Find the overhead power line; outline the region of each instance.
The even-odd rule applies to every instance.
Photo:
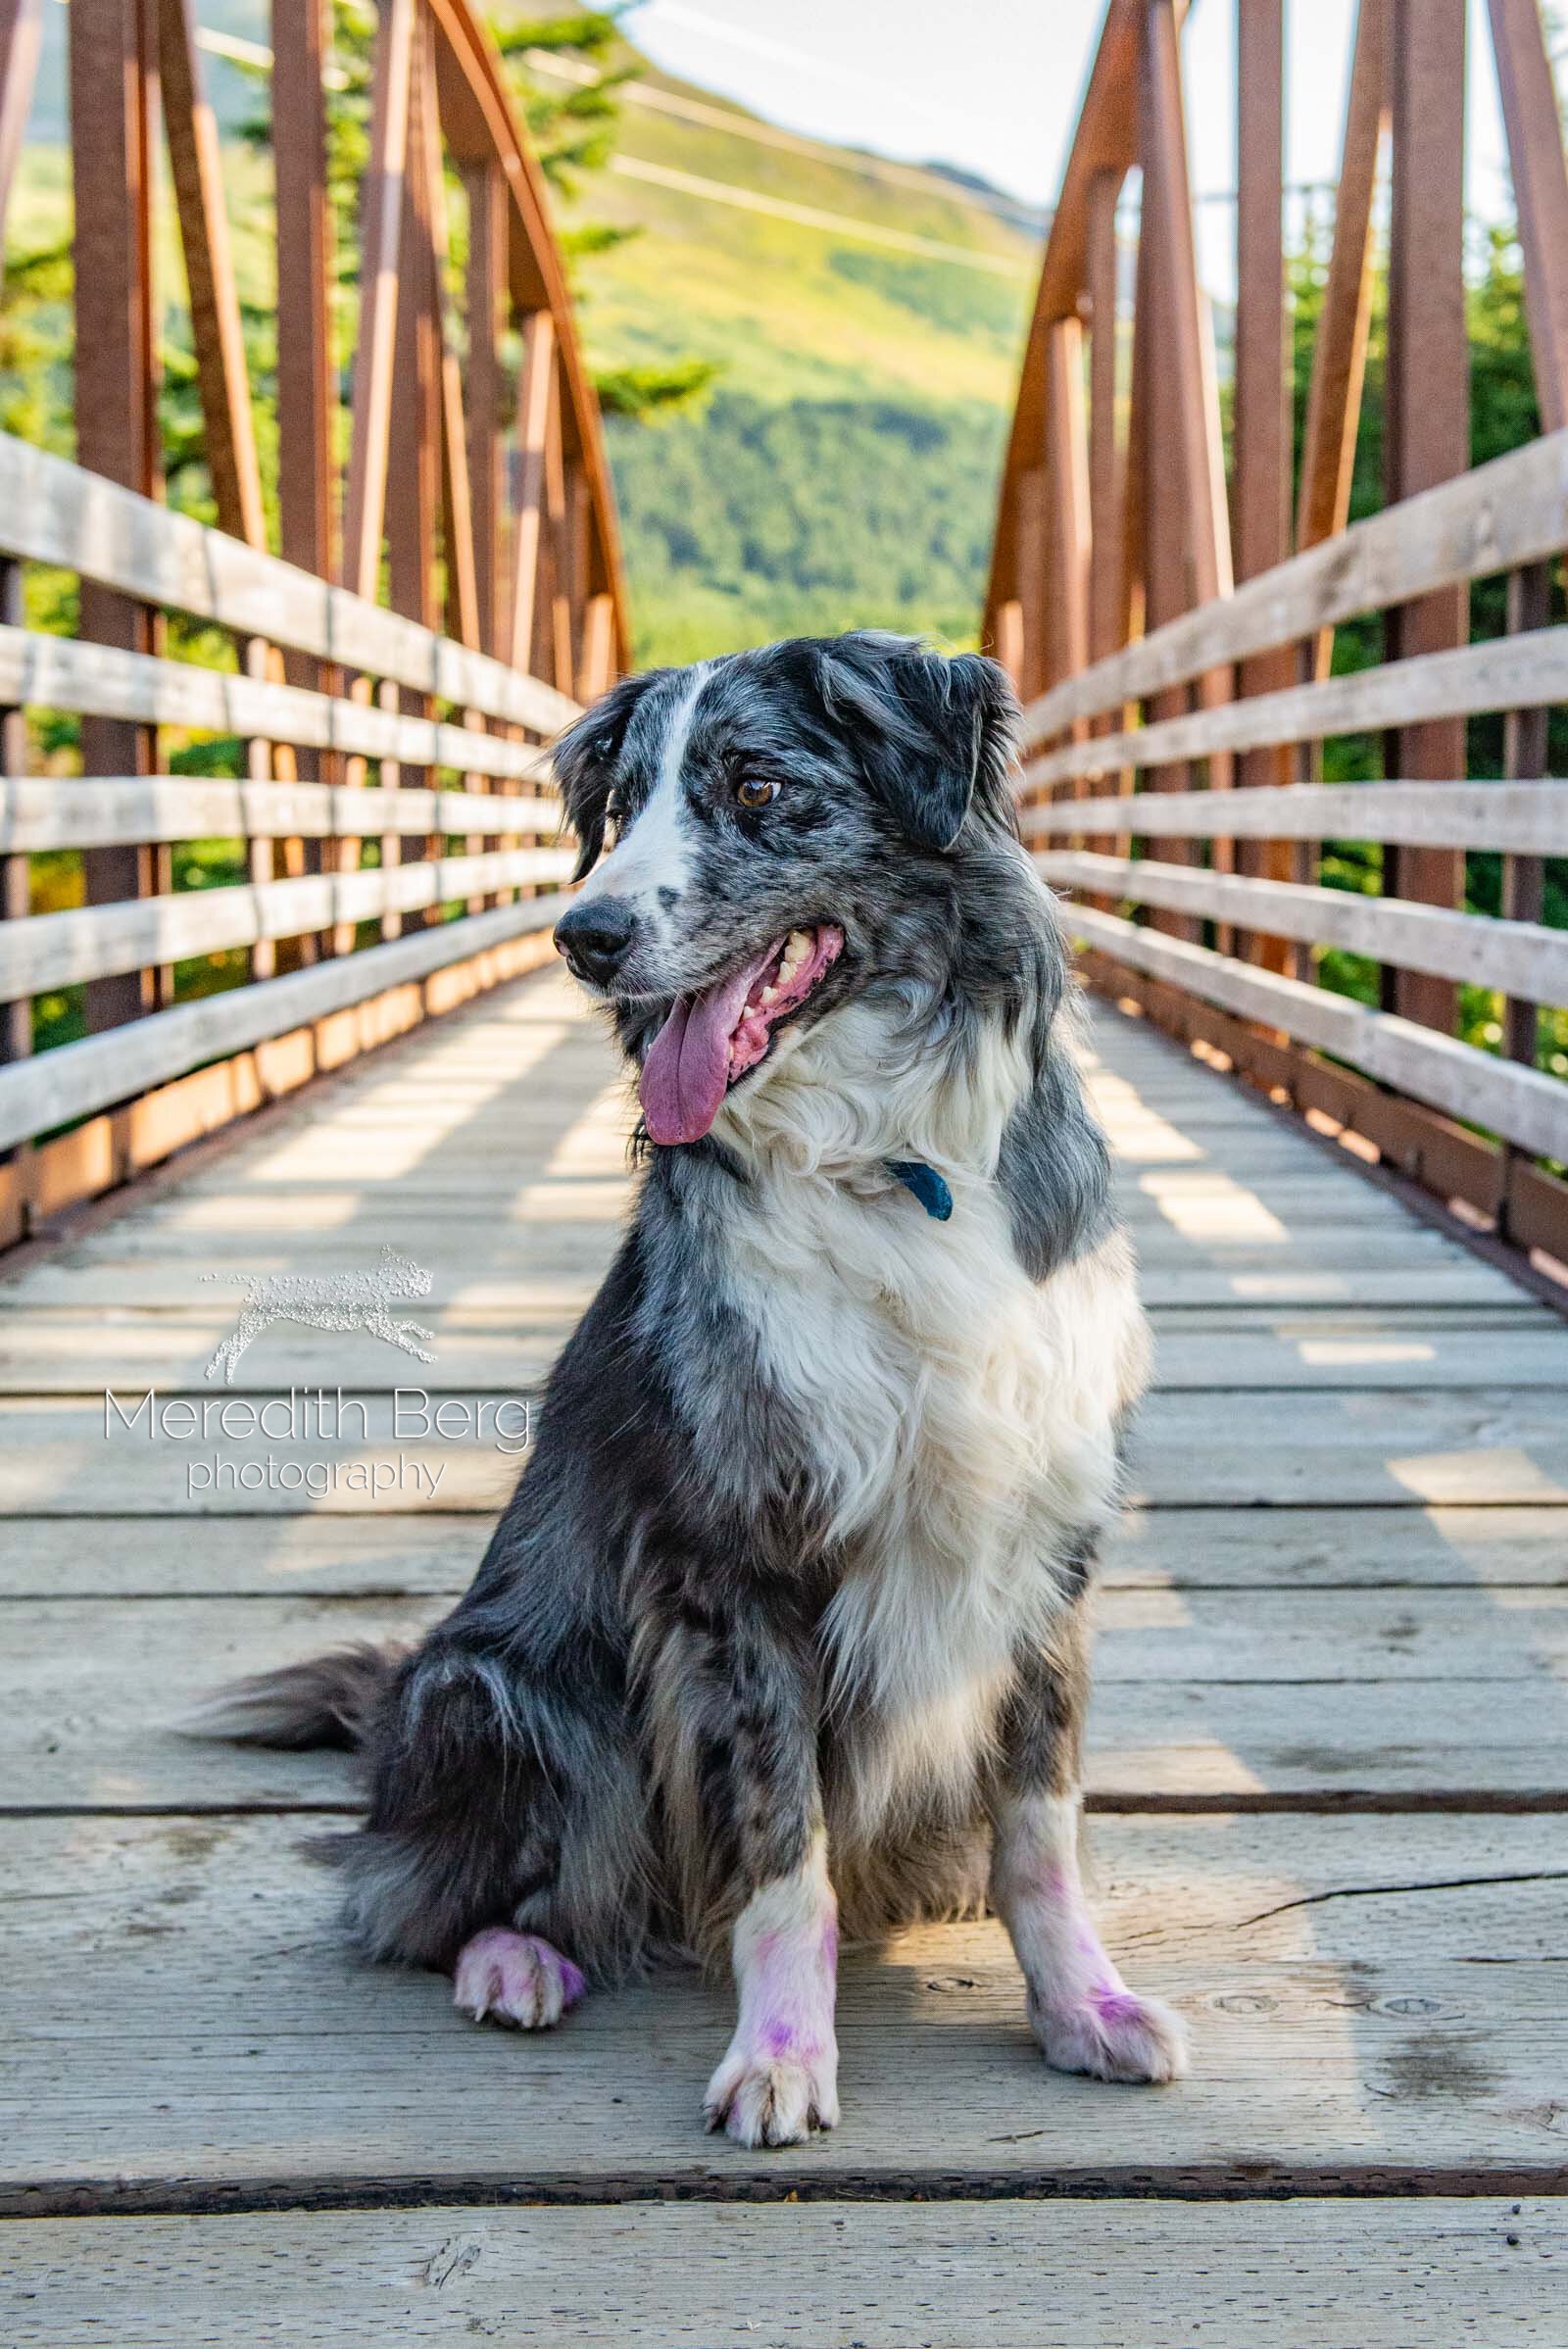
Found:
[[[1033,276],[1033,261],[1004,257],[773,197],[628,156],[612,157],[610,169],[619,174],[711,202],[788,221],[896,251],[1013,278]]]

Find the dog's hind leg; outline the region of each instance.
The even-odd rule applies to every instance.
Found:
[[[1164,2082],[1181,2076],[1188,2066],[1184,2029],[1170,2008],[1130,1991],[1103,1947],[1083,1891],[1078,1855],[1082,1728],[1088,1693],[1088,1630],[1081,1598],[1044,1644],[1025,1655],[1004,1723],[1003,1751],[993,1794],[995,1836],[990,1898],[1008,1930],[1026,1981],[1031,2024],[1047,2062],[1056,2069],[1126,2082]]]
[[[453,1971],[457,2005],[475,2018],[526,2029],[549,2027],[576,2000],[588,1976],[614,1977],[639,1959],[648,1929],[646,1794],[608,1660],[579,1640],[570,1679],[554,1659],[532,1665],[512,1645],[474,1637],[459,1620],[437,1630],[394,1679],[366,1739],[372,1777],[367,1827],[337,1849],[348,1881],[347,1921],[370,1954]]]

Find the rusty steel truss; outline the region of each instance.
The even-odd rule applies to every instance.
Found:
[[[367,161],[358,192],[359,285],[347,398],[335,356],[341,304],[327,161],[332,63],[327,0],[272,0],[270,129],[276,225],[276,553],[271,550],[216,122],[204,94],[193,0],[72,0],[69,19],[75,465],[0,438],[0,1242],[70,1199],[104,1188],[235,1110],[417,1014],[425,994],[501,973],[533,954],[566,865],[539,744],[626,666],[629,655],[615,515],[600,427],[539,174],[494,44],[464,0],[383,0],[376,16]],[[205,530],[163,505],[157,320],[181,288],[158,284],[160,140],[167,148],[218,531]],[[42,0],[0,0],[0,229],[36,73]],[[80,578],[79,625],[70,641],[24,626],[24,564],[54,563]],[[174,847],[214,835],[244,841],[248,889],[173,890]],[[24,714],[31,706],[79,715],[80,773],[29,777]],[[29,856],[59,847],[81,851],[85,904],[59,913],[29,913]],[[239,947],[249,983],[200,1004],[174,1002],[180,955]],[[83,986],[88,1036],[33,1057],[33,1000],[51,986]],[[183,740],[242,735],[246,781],[167,773],[170,728]],[[219,622],[232,648],[231,671],[165,658],[172,613]],[[448,217],[461,204],[466,226],[460,285]]]
[[[1542,924],[1544,862],[1568,855],[1568,788],[1546,774],[1547,712],[1568,697],[1568,629],[1554,624],[1568,526],[1568,180],[1557,101],[1538,0],[1490,0],[1490,24],[1514,182],[1543,439],[1473,472],[1465,281],[1466,0],[1360,0],[1332,246],[1298,460],[1293,445],[1284,223],[1284,0],[1239,0],[1234,405],[1228,475],[1210,310],[1199,282],[1181,76],[1185,0],[1110,0],[1046,252],[1004,467],[984,630],[1027,704],[1022,826],[1050,879],[1073,893],[1095,981],[1347,1134],[1517,1246],[1568,1261],[1568,1084],[1536,1066],[1537,1006],[1568,1003],[1568,936]],[[1390,176],[1385,512],[1348,527],[1377,259],[1377,190],[1384,156]],[[1383,844],[1380,898],[1319,887],[1320,844],[1335,838]],[[1367,731],[1384,738],[1383,783],[1321,792],[1324,739]],[[1312,984],[1312,952],[1328,944],[1365,954],[1382,970],[1380,1004],[1356,1004]],[[1499,1055],[1454,1039],[1459,980],[1496,988],[1504,1001]],[[1367,612],[1384,614],[1384,665],[1332,677],[1335,625]],[[1505,712],[1503,775],[1466,786],[1466,720]],[[1471,644],[1471,583],[1507,573],[1509,636]],[[1466,853],[1502,856],[1502,919],[1464,913]]]

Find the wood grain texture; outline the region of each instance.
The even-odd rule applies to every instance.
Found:
[[[1175,2202],[1120,2206],[1110,2246],[1103,2203],[800,2206],[528,2211],[493,2206],[233,2218],[54,2221],[12,2227],[13,2287],[28,2349],[76,2349],[112,2310],[118,2349],[194,2349],[255,2341],[242,2311],[265,2289],[269,2319],[293,2345],[471,2342],[476,2335],[577,2349],[658,2349],[699,2338],[705,2348],[902,2349],[940,2340],[945,2349],[1039,2349],[1044,2340],[1070,2339],[1077,2349],[1168,2349],[1170,2278],[1181,2276],[1182,2324],[1196,2338],[1245,2340],[1250,2349],[1299,2349],[1302,2341],[1352,2340],[1362,2349],[1403,2349],[1411,2339],[1505,2338],[1526,2348],[1555,2341],[1549,2303],[1566,2251],[1561,2206],[1549,2199],[1298,2200],[1200,2209]]]
[[[1134,1980],[1174,1999],[1194,2030],[1194,2076],[1171,2091],[1136,2093],[1048,2073],[1028,2039],[1016,1968],[995,1925],[933,1929],[844,1960],[840,2012],[846,2112],[841,2129],[796,2152],[746,2154],[702,2132],[700,2089],[727,2032],[728,1993],[680,1975],[588,2000],[561,2032],[533,2040],[462,2023],[443,1978],[364,1968],[341,1943],[330,1880],[301,1852],[297,1819],[27,1820],[10,1825],[0,1854],[17,2022],[8,2055],[15,2113],[0,2162],[11,2210],[220,2206],[226,2195],[281,2200],[397,2190],[439,2204],[444,2182],[507,2197],[841,2192],[855,2183],[896,2192],[1275,2191],[1344,2180],[1462,2179],[1468,2192],[1562,2171],[1553,2094],[1564,2052],[1562,1823],[1499,1818],[1254,1819],[1221,1816],[1096,1821],[1092,1839],[1105,1937]],[[46,1884],[49,1901],[14,1901]]]
[[[1514,1590],[1568,1588],[1568,1508],[1478,1505],[1384,1512],[1375,1521],[1357,1507],[1304,1507],[1271,1512],[1207,1508],[1132,1511],[1108,1542],[1101,1577],[1105,1591],[1160,1591],[1496,1590],[1498,1611],[1512,1606]],[[11,1518],[0,1554],[0,1599],[360,1598],[389,1605],[459,1595],[471,1574],[484,1527],[469,1514],[434,1511],[417,1516],[230,1518],[219,1542],[174,1540],[166,1519],[120,1517],[97,1519],[86,1537],[79,1518]],[[1483,1618],[1488,1629],[1506,1628],[1500,1612]]]
[[[1232,1587],[1164,1589],[1151,1581],[1103,1592],[1087,1777],[1090,1795],[1171,1806],[1405,1797],[1422,1801],[1568,1803],[1568,1603],[1554,1587],[1379,1590],[1253,1589],[1239,1606]],[[220,1683],[351,1641],[408,1639],[445,1611],[447,1592],[399,1596],[121,1597],[106,1620],[98,1599],[13,1600],[4,1606],[11,1695],[0,1729],[0,1808],[22,1814],[41,1806],[92,1810],[318,1807],[354,1799],[354,1774],[343,1756],[232,1749],[177,1736],[176,1723]],[[444,1536],[440,1553],[449,1592],[477,1568],[490,1517],[482,1508]],[[1354,1555],[1375,1549],[1375,1532],[1348,1535]],[[265,1561],[247,1570],[286,1592],[289,1576],[269,1575]]]
[[[542,733],[555,733],[577,713],[578,706],[539,678],[460,646],[323,579],[24,443],[0,433],[0,544],[19,556],[75,570],[124,594],[163,604],[321,658],[329,658]]]
[[[1031,704],[1025,711],[1025,744],[1058,735],[1074,722],[1167,689],[1210,668],[1313,634],[1314,630],[1429,590],[1554,556],[1568,537],[1568,434],[1558,431],[1383,512],[1242,585],[1236,593],[1170,622]]]

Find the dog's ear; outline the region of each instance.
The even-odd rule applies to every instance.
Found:
[[[603,847],[609,804],[627,729],[637,706],[651,687],[670,671],[657,668],[623,680],[610,690],[557,740],[551,754],[554,772],[561,789],[567,822],[578,838],[579,856],[572,879],[580,882],[596,862]]]
[[[1015,822],[1008,779],[1020,711],[1007,675],[996,662],[975,654],[947,658],[906,641],[860,636],[841,640],[826,656],[825,697],[862,770],[911,837],[925,847],[942,852],[954,846],[971,805],[1010,829]]]

